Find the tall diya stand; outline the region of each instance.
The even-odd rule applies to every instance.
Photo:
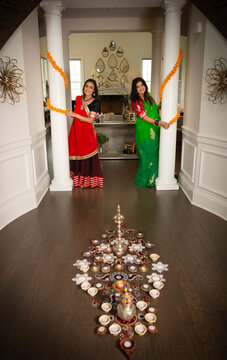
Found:
[[[113,247],[113,252],[118,255],[121,256],[127,251],[127,249],[126,245],[124,245],[122,237],[121,228],[121,224],[122,224],[124,220],[124,216],[122,215],[121,214],[120,205],[118,205],[117,210],[117,214],[115,215],[113,219],[114,219],[115,223],[117,223],[117,234],[116,243]]]

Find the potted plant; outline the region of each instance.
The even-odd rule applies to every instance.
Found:
[[[99,152],[102,153],[103,151],[103,145],[109,141],[109,137],[108,137],[105,135],[101,133],[97,133],[97,139],[99,147]]]

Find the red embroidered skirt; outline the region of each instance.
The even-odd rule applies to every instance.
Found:
[[[103,188],[103,176],[98,155],[98,154],[95,155],[87,159],[81,160],[70,160],[70,175],[73,180],[75,188],[76,187],[81,187],[85,188],[90,187],[92,188],[97,187]]]

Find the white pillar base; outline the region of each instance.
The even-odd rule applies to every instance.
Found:
[[[69,179],[69,181],[62,183],[56,182],[54,178],[53,181],[51,183],[50,188],[49,186],[50,191],[72,191],[73,187],[74,187],[73,180],[71,179]]]
[[[163,183],[163,182],[158,179],[156,181],[156,190],[179,190],[179,184],[178,184],[176,179],[174,178],[172,182],[168,182],[168,184]]]

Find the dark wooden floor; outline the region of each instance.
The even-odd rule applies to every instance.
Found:
[[[94,333],[97,323],[97,318],[101,311],[91,306],[91,298],[79,289],[71,280],[77,271],[72,265],[76,259],[82,258],[81,253],[86,249],[91,239],[96,238],[109,226],[113,226],[112,218],[116,211],[117,204],[121,205],[122,212],[126,217],[126,224],[145,233],[145,237],[156,244],[155,251],[161,256],[160,260],[169,264],[169,271],[165,273],[167,281],[159,299],[153,301],[154,306],[158,306],[158,334],[153,335],[147,334],[143,337],[135,336],[137,347],[132,359],[145,360],[151,359],[164,360],[220,360],[225,358],[227,347],[226,326],[227,318],[226,269],[227,259],[227,225],[225,221],[205,211],[191,205],[182,191],[160,191],[136,186],[133,181],[138,161],[124,161],[103,161],[102,165],[105,179],[104,189],[76,189],[72,192],[48,192],[38,208],[19,218],[3,229],[0,234],[0,343],[1,351],[0,358],[4,360],[49,360],[126,359],[117,345],[117,339],[111,335],[99,336]]]

